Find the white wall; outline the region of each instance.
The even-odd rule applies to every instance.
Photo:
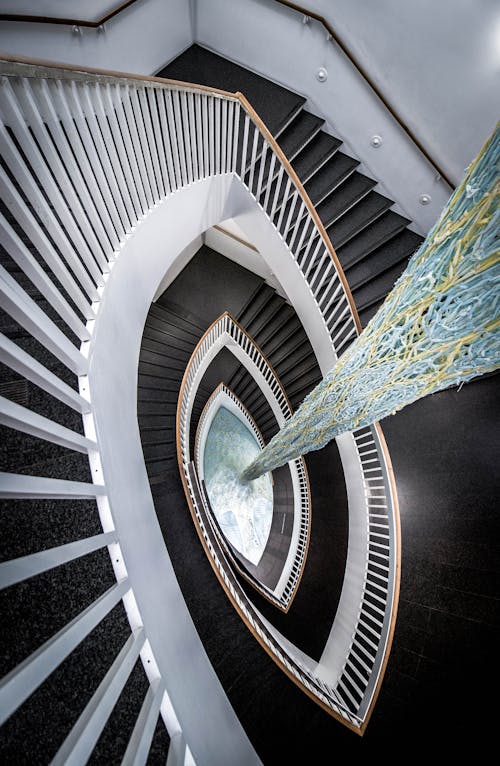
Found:
[[[106,23],[103,33],[93,28],[81,27],[79,36],[74,34],[70,26],[28,23],[0,22],[0,50],[6,53],[67,63],[141,74],[153,74],[192,43],[191,4],[185,0],[141,0]],[[31,0],[0,0],[0,11],[85,18],[91,20],[101,16],[117,3],[109,0],[95,0],[83,2],[76,0],[39,0],[35,3]]]
[[[495,124],[498,100],[495,96],[500,65],[500,4],[492,0],[473,3],[468,0],[335,0],[301,0],[302,4],[327,18],[422,142],[438,160],[445,173],[457,182]],[[270,0],[212,0],[196,3],[195,38],[202,44],[307,96],[309,108],[327,119],[330,130],[341,137],[352,154],[362,160],[365,171],[382,182],[380,190],[400,202],[400,210],[416,222],[418,231],[425,233],[434,222],[451,192],[449,186],[436,180],[436,174],[334,43],[327,40],[323,27],[317,21],[304,25],[301,15]],[[322,84],[315,78],[319,66],[328,69],[328,80]],[[380,135],[384,141],[380,148],[374,150],[369,141],[373,135]],[[432,203],[423,207],[419,201],[421,193],[432,196]]]
[[[335,43],[328,40],[323,27],[318,23],[303,24],[301,15],[270,0],[211,0],[195,4],[194,36],[201,44],[307,97],[306,108],[326,119],[326,130],[344,140],[344,151],[362,161],[360,170],[380,182],[377,191],[398,202],[396,210],[415,222],[415,229],[424,235],[434,223],[451,193],[450,187],[436,176],[436,172],[397,123]],[[383,145],[375,149],[370,143],[373,134],[383,136]],[[320,67],[326,68],[328,75],[326,82],[319,82],[316,75]],[[418,200],[422,194],[431,196],[431,204],[422,206]]]
[[[0,11],[3,12],[32,15],[34,14],[55,17],[77,18],[91,20],[101,17],[117,6],[119,0],[85,0],[85,3],[80,0],[0,0]]]
[[[496,0],[379,0],[334,0],[306,0],[303,4],[321,14],[341,33],[360,62],[369,69],[373,79],[398,107],[407,122],[435,152],[448,172],[458,178],[476,155],[499,118],[500,62],[500,3]]]
[[[82,28],[79,37],[63,26],[1,22],[0,27],[0,49],[8,53],[151,75],[196,40],[200,43],[307,96],[309,108],[326,118],[329,129],[345,141],[346,150],[363,161],[361,169],[381,181],[379,189],[399,202],[396,209],[412,218],[418,231],[424,234],[436,219],[450,192],[380,103],[318,23],[303,24],[301,15],[270,0],[141,0],[105,25],[105,32]],[[300,0],[306,6],[327,18],[401,115],[454,181],[458,181],[466,165],[472,160],[497,120],[498,73],[500,68],[500,4],[495,0],[356,0]],[[0,0],[0,11],[63,15],[74,14],[94,18],[109,10],[116,0]],[[328,80],[322,84],[315,77],[320,65],[328,69]],[[383,137],[382,147],[374,150],[369,141],[375,133]],[[432,203],[423,207],[419,201],[421,193],[431,195]]]
[[[161,531],[154,506],[142,452],[137,416],[137,373],[143,328],[150,304],[158,285],[172,268],[177,258],[203,231],[231,214],[226,205],[232,182],[231,176],[219,176],[198,182],[178,191],[157,204],[125,240],[107,281],[96,319],[93,337],[90,343],[88,380],[97,437],[109,502],[124,562],[149,642],[185,738],[198,765],[217,766],[224,763],[257,766],[260,762],[229,701],[206,654],[183,598]],[[186,217],[185,210],[198,212]]]

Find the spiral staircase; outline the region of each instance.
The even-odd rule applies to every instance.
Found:
[[[340,743],[364,750],[385,740],[396,725],[414,737],[423,723],[435,732],[465,716],[475,727],[485,704],[476,697],[488,665],[478,647],[491,644],[495,610],[491,581],[492,554],[473,514],[489,525],[493,498],[487,481],[493,436],[485,410],[494,400],[494,376],[416,404],[385,423],[404,517],[401,611],[394,636],[399,586],[399,517],[391,460],[379,425],[346,436],[306,459],[311,495],[310,539],[292,604],[283,613],[231,561],[205,516],[196,528],[197,494],[183,450],[193,451],[193,430],[215,386],[222,380],[253,417],[266,443],[281,425],[258,379],[227,344],[212,360],[190,401],[184,444],[179,436],[186,371],[217,318],[228,311],[271,369],[293,411],[373,315],[421,240],[340,145],[341,141],[323,130],[321,119],[305,111],[303,98],[194,45],[153,79],[2,62],[1,125],[2,473],[0,487],[4,552],[1,567],[3,609],[2,743],[5,762],[244,763],[287,763]],[[284,287],[280,294],[261,278],[203,245],[179,274],[175,259],[208,229],[232,217],[239,222]],[[291,514],[289,474],[276,476],[275,513]],[[473,652],[478,669],[465,690],[458,670],[466,653]],[[447,469],[436,469],[436,454],[447,448]],[[461,705],[448,707],[452,690],[463,692]],[[467,482],[464,465],[475,466],[473,488]],[[445,644],[455,632],[458,645]]]

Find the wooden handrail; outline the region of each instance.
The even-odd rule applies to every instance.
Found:
[[[3,62],[43,68],[49,70],[57,70],[57,76],[63,76],[67,72],[84,76],[90,74],[104,77],[128,79],[148,83],[171,86],[175,88],[185,88],[193,90],[197,90],[235,100],[239,100],[237,94],[209,86],[149,75],[143,75],[124,71],[103,69],[96,67],[78,65],[43,59],[33,58],[0,52],[0,74]],[[27,72],[24,76],[29,77],[31,73]],[[38,77],[40,73],[31,75]]]
[[[40,15],[30,14],[0,13],[0,21],[23,22],[28,22],[86,27],[91,28],[97,28],[103,25],[124,10],[137,2],[137,0],[125,0],[106,13],[96,20],[92,20],[62,17],[53,17]]]
[[[417,137],[385,95],[373,80],[364,67],[328,21],[321,15],[289,0],[273,0],[276,2],[320,23],[365,80],[392,116],[439,175],[453,190],[456,185],[450,179],[440,165]],[[138,0],[126,0],[96,20],[74,19],[63,17],[53,17],[22,14],[0,13],[0,21],[29,22],[77,26],[92,28],[98,28],[127,8],[136,3]]]
[[[379,695],[387,667],[394,637],[399,601],[401,573],[401,521],[396,483],[391,458],[382,428],[377,420],[373,425],[377,435],[386,464],[388,480],[391,490],[394,517],[395,535],[395,579],[392,603],[391,620],[388,632],[386,650],[375,689],[362,726],[362,733],[366,729],[372,714]]]
[[[288,0],[273,0],[276,2],[318,22],[322,25],[328,34],[337,44],[345,55],[365,80],[399,125],[409,137],[415,145],[437,172],[442,179],[453,189],[457,186],[450,179],[442,168],[406,123],[396,109],[390,102],[373,80],[364,67],[327,20],[321,15],[302,6]]]
[[[351,311],[358,333],[361,333],[362,327],[354,300],[348,283],[337,255],[321,219],[308,194],[294,169],[277,142],[261,119],[243,94],[239,92],[235,94],[244,108],[261,131],[272,148],[274,153],[278,156],[283,166],[299,192],[315,224],[334,263],[336,270],[343,285],[346,296],[350,305]]]
[[[292,415],[293,415],[293,408],[281,381],[273,367],[256,342],[246,330],[229,312],[225,311],[211,323],[196,345],[186,366],[179,391],[176,415],[176,447],[179,469],[189,503],[190,501],[183,475],[183,463],[181,437],[181,403],[184,399],[186,385],[192,362],[205,339],[217,324],[226,318],[244,335],[256,349],[271,371]],[[283,606],[272,601],[264,593],[260,593],[274,605],[279,607],[283,612],[287,613],[292,604],[303,574],[309,550],[312,513],[312,498],[308,473],[305,459],[302,457],[303,469],[306,480],[309,499],[309,512],[306,547],[298,578],[293,593],[292,597],[287,605]],[[195,437],[195,445],[198,441],[200,425],[210,402],[222,384],[240,401],[227,385],[222,383],[214,391],[205,405],[199,419]],[[242,406],[263,439],[253,418],[243,404]],[[196,527],[197,523],[193,510],[193,518]]]
[[[274,137],[245,96],[240,92],[233,93],[208,86],[152,76],[138,75],[131,73],[107,70],[96,68],[65,64],[49,61],[24,57],[0,54],[0,68],[2,61],[44,67],[48,69],[57,69],[61,72],[67,70],[84,75],[87,73],[105,76],[127,78],[152,83],[199,90],[227,98],[238,100],[243,108],[259,128],[273,151],[277,155],[300,194],[331,257],[344,289],[358,333],[362,333],[362,328],[355,303],[348,283],[337,255],[324,226],[308,194],[293,167]]]

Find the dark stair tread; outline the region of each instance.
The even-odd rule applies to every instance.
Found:
[[[385,299],[381,299],[370,306],[366,309],[359,312],[359,317],[362,327],[365,328],[369,322],[377,312],[380,307],[383,303]]]
[[[176,392],[178,393],[180,385],[179,379],[172,379],[168,377],[155,374],[151,374],[140,367],[138,374],[138,389],[147,390],[156,389],[167,392]]]
[[[168,326],[174,327],[184,335],[191,337],[196,344],[200,335],[201,327],[196,327],[188,320],[181,316],[179,316],[158,304],[153,303],[151,305],[146,324],[150,323],[154,324],[156,319],[157,322],[163,322]]]
[[[170,405],[173,411],[175,412],[177,406],[178,390],[170,391],[165,390],[163,387],[145,388],[138,387],[138,404],[158,402],[162,405]]]
[[[335,248],[340,247],[346,243],[353,237],[357,235],[384,213],[395,203],[372,189],[367,195],[363,197],[362,204],[356,205],[349,210],[329,228],[327,228],[327,233],[332,243]]]
[[[177,358],[184,358],[187,360],[191,354],[196,344],[190,343],[178,337],[172,335],[164,329],[160,329],[149,325],[145,325],[143,337],[150,340],[155,341],[159,343],[163,343],[166,349],[170,353]]]
[[[337,254],[344,269],[348,269],[398,234],[410,223],[408,219],[394,212],[389,210],[376,219],[376,221],[368,226],[359,234],[351,239],[347,244],[336,249]]]
[[[297,393],[295,392],[304,390],[307,386],[314,385],[321,379],[321,373],[315,359],[310,364],[306,364],[297,371],[297,374],[291,374],[290,380],[286,386],[286,391],[289,399],[291,399]]]
[[[164,460],[172,455],[175,451],[175,439],[166,444],[142,444],[144,458],[146,463],[157,460]]]
[[[355,205],[376,185],[376,181],[356,172],[352,175],[325,199],[326,200],[317,207],[317,211],[325,227],[328,228],[336,220],[348,210]]]
[[[308,342],[307,336],[301,325],[295,332],[293,332],[285,339],[281,343],[272,354],[268,357],[270,362],[275,370],[278,371],[287,360],[291,353]]]
[[[346,275],[352,290],[356,290],[364,284],[377,277],[385,271],[391,268],[401,261],[407,259],[418,247],[422,241],[421,237],[408,229],[404,229],[403,231],[396,235],[390,240],[371,253],[370,257],[358,263],[348,270]]]
[[[354,172],[359,165],[359,161],[352,158],[342,152],[337,151],[334,155],[305,185],[305,189],[314,205],[320,204],[328,195],[332,191],[352,173]]]
[[[306,341],[296,347],[274,368],[278,376],[282,382],[286,379],[287,374],[297,365],[301,364],[306,359],[310,357],[316,360],[315,355],[308,341]]]
[[[194,44],[158,73],[158,76],[214,87],[228,91],[243,93],[270,131],[275,136],[284,130],[303,105],[306,99],[281,86],[274,83],[198,45]]]
[[[295,158],[292,162],[292,165],[303,185],[311,178],[330,160],[342,142],[321,130]],[[280,215],[282,205],[284,204],[288,207],[291,202],[291,197],[294,192],[294,187],[292,183],[289,188],[287,197],[285,200],[285,194],[287,187],[287,182],[285,176],[283,176],[277,200],[276,212],[276,216]],[[276,192],[278,179],[274,178],[271,186],[270,201],[273,202]],[[282,217],[286,220],[288,212]],[[299,204],[297,203],[296,211],[299,209]],[[266,193],[263,190],[262,197]]]
[[[317,378],[312,380],[306,385],[294,392],[290,394],[290,399],[293,411],[296,411],[302,404],[307,395],[316,387],[321,380],[321,376]]]
[[[185,367],[185,363],[176,352],[177,350],[173,347],[167,347],[159,341],[143,337],[142,344],[141,356],[140,358],[145,360],[148,358],[146,354],[153,354],[155,359],[159,356],[163,359],[163,364],[173,371],[179,371],[181,380],[184,373]],[[156,361],[153,363],[160,365],[160,361]]]
[[[384,299],[392,289],[395,283],[405,269],[407,264],[407,260],[399,262],[394,266],[358,289],[353,291],[353,297],[356,305],[359,312],[363,312],[374,304]]]
[[[273,323],[278,313],[286,301],[273,290],[273,294],[269,299],[266,304],[250,323],[246,323],[245,328],[259,347],[259,333],[263,331],[268,325]]]
[[[303,184],[307,182],[333,156],[342,142],[338,139],[321,130],[315,137],[297,156],[292,163],[293,167]]]
[[[174,429],[165,429],[161,431],[152,431],[144,430],[141,436],[141,441],[143,446],[160,445],[173,444],[175,441],[175,433]]]
[[[324,120],[304,110],[302,110],[288,127],[283,131],[278,140],[280,146],[289,161],[292,161],[295,157],[314,137],[319,131],[324,123]]]
[[[187,329],[192,329],[195,334],[199,333],[203,334],[207,328],[203,320],[182,306],[168,299],[164,292],[152,306],[156,310],[161,311],[163,316],[166,318],[170,317],[171,321],[177,326],[183,327]]]
[[[318,368],[317,361],[314,355],[312,354],[304,358],[301,362],[297,364],[282,377],[281,381],[287,393],[295,383],[303,376],[307,376],[314,370],[316,376],[318,373]]]
[[[137,405],[137,409],[138,417],[147,416],[157,416],[162,418],[167,417],[175,417],[176,409],[175,403],[162,401],[152,401],[138,400]]]
[[[284,300],[279,310],[268,327],[260,331],[258,338],[255,339],[265,356],[268,357],[266,350],[267,345],[270,344],[277,334],[281,332],[295,314],[293,308]]]
[[[254,320],[260,313],[268,302],[276,294],[273,288],[263,282],[254,295],[251,303],[247,303],[243,310],[238,314],[238,321],[245,329],[249,328]]]

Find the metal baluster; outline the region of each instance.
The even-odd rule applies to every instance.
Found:
[[[131,119],[131,110],[129,104],[126,109],[126,91],[125,86],[114,85],[110,87],[110,93],[113,99],[117,117],[127,156],[134,182],[135,191],[140,202],[140,207],[137,218],[140,218],[146,214],[148,209],[148,204],[134,144],[134,135],[132,131]]]
[[[27,248],[23,241],[0,212],[0,229],[3,246],[8,254],[29,278],[33,284],[80,340],[90,340],[90,333],[72,308],[42,267]]]
[[[171,131],[167,117],[166,102],[166,92],[162,89],[157,89],[156,94],[159,107],[159,115],[165,156],[168,172],[168,182],[171,193],[178,189],[178,183],[174,166],[174,159],[175,153],[171,138]]]
[[[105,110],[109,116],[109,123],[112,137],[118,157],[118,164],[123,175],[123,190],[122,197],[130,225],[135,227],[137,220],[144,214],[138,191],[131,159],[126,147],[126,136],[122,134],[121,128],[125,121],[125,117],[122,109],[118,107],[115,101],[116,88],[112,88],[111,84],[107,83],[100,90]],[[115,204],[105,178],[104,181],[103,195],[109,208]],[[101,168],[96,168],[96,175],[102,172]],[[103,185],[101,181],[101,189]]]
[[[187,95],[185,91],[181,91],[179,95],[180,99],[182,134],[183,144],[186,161],[186,165],[188,182],[192,183],[194,178],[191,148],[191,139],[187,105]]]
[[[191,150],[191,156],[193,167],[193,180],[199,180],[200,176],[198,157],[197,134],[197,123],[195,111],[195,94],[190,90],[187,94],[188,110],[188,120],[190,128]]]
[[[164,143],[164,137],[160,123],[159,110],[157,98],[158,89],[151,87],[147,87],[146,92],[149,104],[149,112],[152,122],[152,129],[155,139],[158,165],[157,169],[159,188],[160,193],[164,198],[171,191],[166,160],[166,151]]]
[[[68,269],[36,221],[31,211],[10,181],[4,169],[0,167],[0,196],[16,220],[73,301],[78,309],[86,319],[94,319],[95,315],[86,297]]]
[[[138,104],[142,118],[139,123],[143,129],[139,131],[142,139],[144,134],[147,140],[142,144],[149,180],[153,195],[153,199],[157,203],[162,196],[161,185],[161,176],[156,141],[156,137],[153,128],[151,117],[149,100],[147,94],[147,88],[137,88]]]
[[[127,85],[124,89],[124,103],[130,128],[143,185],[150,210],[155,205],[155,198],[154,186],[150,175],[150,159],[142,114],[139,101],[137,88],[132,85]]]
[[[180,162],[182,186],[186,186],[189,182],[186,164],[186,159],[185,140],[182,125],[179,92],[175,89],[171,94],[172,103],[173,107],[174,127]]]

